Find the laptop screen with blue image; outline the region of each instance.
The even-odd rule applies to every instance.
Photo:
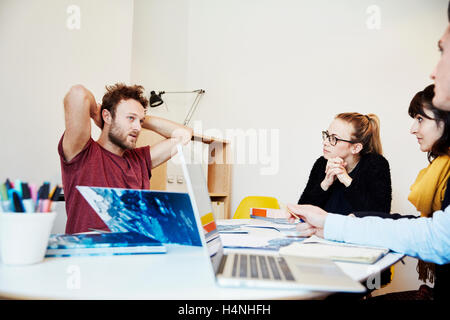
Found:
[[[187,163],[185,153],[181,146],[177,146],[178,152],[174,158],[182,167],[187,186],[188,193],[154,191],[77,186],[77,188],[98,215],[113,232],[133,231],[138,232],[164,243],[174,243],[188,245],[202,246],[202,239],[210,258],[214,272],[218,269],[223,253],[223,247],[215,221],[206,181],[201,164]]]
[[[199,233],[196,220],[188,193],[184,193],[112,188],[77,186],[77,188],[83,196],[112,232],[122,232],[133,231],[155,239],[163,243],[202,246],[202,242]]]

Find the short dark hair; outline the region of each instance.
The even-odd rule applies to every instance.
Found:
[[[101,112],[105,109],[109,111],[114,119],[117,105],[123,100],[133,99],[137,101],[146,109],[148,104],[148,100],[144,94],[144,88],[139,85],[127,86],[122,83],[117,83],[110,86],[105,86],[107,91],[103,97],[102,102],[101,108]],[[101,118],[102,124],[102,129],[104,125],[103,116]]]
[[[449,0],[449,4],[447,12],[448,16],[448,20],[450,23],[450,2]]]
[[[428,119],[434,120],[437,124],[442,123],[444,126],[444,130],[442,135],[433,145],[431,149],[428,153],[428,158],[429,162],[441,155],[449,155],[450,137],[450,112],[445,111],[438,109],[432,104],[432,100],[434,96],[434,84],[428,86],[422,91],[416,93],[411,102],[408,110],[408,114],[414,119],[418,114]],[[433,114],[433,118],[431,118],[425,114],[424,109],[430,110]]]

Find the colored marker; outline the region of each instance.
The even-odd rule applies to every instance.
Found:
[[[13,207],[13,211],[22,213],[25,212],[25,209],[20,196],[17,191],[18,190],[12,189],[10,189],[10,198],[12,199],[11,202],[11,207]]]
[[[48,198],[51,199],[53,195],[56,190],[57,186],[54,186],[50,192]]]
[[[0,184],[0,196],[2,201],[6,201],[8,200],[7,189],[6,185],[4,184]]]
[[[25,210],[25,212],[32,213],[30,212],[34,212],[34,206],[33,201],[31,197],[31,193],[29,187],[27,183],[22,183],[22,200]]]
[[[48,197],[50,184],[48,182],[44,182],[41,186],[38,191],[37,201],[36,205],[37,207],[36,212],[47,212],[44,210],[48,209],[49,201]]]
[[[0,196],[1,200],[0,205],[1,206],[3,210],[2,211],[6,212],[10,211],[10,204],[8,196],[8,193],[6,185],[2,183],[1,185],[0,183]]]
[[[14,183],[14,189],[19,193],[17,194],[21,197],[23,197],[22,183],[21,180],[17,179],[16,179]]]
[[[30,184],[28,185],[30,190],[31,196],[32,199],[35,204],[37,200],[37,186],[34,184]]]
[[[62,189],[60,186],[56,186],[51,194],[49,203],[50,202],[47,213],[48,211],[49,213],[52,209],[52,206],[53,202],[58,200],[60,194]]]
[[[44,198],[43,197],[43,191],[44,185],[41,185],[38,190],[37,193],[37,199],[35,205],[35,212],[42,212],[42,206]]]
[[[49,207],[50,203],[49,196],[50,189],[50,185],[48,182],[44,182],[44,187],[42,193],[42,197],[41,199],[43,200],[42,205],[42,211],[40,212],[48,212]]]
[[[5,187],[6,185],[7,190],[11,189],[15,188],[14,187],[10,180],[7,178],[5,182]]]

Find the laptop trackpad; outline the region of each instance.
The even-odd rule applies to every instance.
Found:
[[[331,277],[337,276],[342,274],[342,272],[335,266],[322,266],[314,265],[298,264],[297,262],[296,267],[298,271],[299,272],[303,274],[316,275],[330,276]]]
[[[341,270],[335,263],[330,260],[324,259],[308,258],[294,257],[290,257],[286,259],[295,274],[297,279],[299,277],[303,278],[308,276],[321,277],[334,277],[341,276],[345,275]]]

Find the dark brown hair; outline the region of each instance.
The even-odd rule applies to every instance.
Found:
[[[101,112],[105,109],[109,111],[114,120],[117,105],[123,100],[133,99],[137,101],[146,109],[148,104],[148,101],[144,94],[144,88],[138,85],[128,86],[122,83],[117,83],[111,86],[105,86],[107,91],[103,97],[102,101]],[[102,128],[104,124],[103,116],[102,119]]]
[[[361,151],[361,155],[370,153],[374,153],[382,155],[382,147],[379,126],[380,128],[379,119],[375,114],[364,115],[359,113],[353,112],[349,112],[347,113],[341,113],[336,116],[335,119],[341,119],[353,125],[354,131],[352,134],[352,138],[351,140],[355,143],[361,143],[363,147]]]
[[[442,135],[433,145],[431,149],[428,153],[428,159],[430,163],[435,158],[441,155],[449,155],[450,129],[450,112],[445,111],[438,109],[431,103],[434,96],[434,84],[427,86],[423,91],[417,92],[411,101],[408,111],[408,114],[413,118],[419,115],[425,118],[436,121],[436,124],[442,123],[444,126],[444,130]],[[433,114],[433,118],[432,118],[425,114],[424,109],[430,110]]]

